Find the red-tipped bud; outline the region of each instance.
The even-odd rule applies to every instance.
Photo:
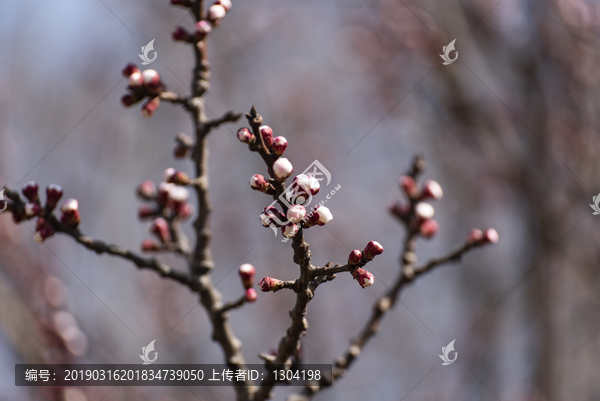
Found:
[[[153,200],[156,196],[157,193],[156,190],[155,184],[151,181],[148,180],[143,182],[137,187],[136,192],[137,196],[145,200]]]
[[[205,20],[200,20],[202,21],[198,21],[195,25],[194,38],[197,40],[201,40],[205,38],[212,30],[212,26],[209,22]]]
[[[417,185],[415,181],[412,177],[407,175],[404,175],[400,177],[399,181],[399,185],[404,191],[409,198],[414,199],[419,195]]]
[[[223,18],[225,17],[227,10],[222,5],[216,4],[208,8],[206,16],[207,20],[211,22],[214,25],[218,25]]]
[[[362,258],[362,254],[360,250],[356,249],[357,250],[353,250],[349,255],[348,260],[348,265],[354,265],[358,264],[361,260]]]
[[[491,228],[486,230],[483,234],[483,243],[497,243],[499,240],[499,235],[498,233],[495,229]]]
[[[279,181],[285,181],[293,172],[293,167],[291,163],[287,158],[278,158],[273,165],[273,171],[274,177]]]
[[[250,143],[254,142],[255,138],[255,137],[251,131],[248,128],[245,127],[241,128],[237,131],[237,137],[241,142],[246,143]]]
[[[187,201],[189,197],[189,192],[186,188],[175,186],[168,191],[167,198],[167,206],[177,214],[178,212],[183,206]]]
[[[477,229],[473,229],[468,235],[466,241],[467,244],[478,243],[482,240],[483,236],[483,232],[481,230]]]
[[[174,188],[176,188],[177,187],[173,184],[164,182],[161,182],[158,187],[157,199],[157,203],[161,206],[165,206],[167,204],[168,196],[169,192]]]
[[[272,291],[274,292],[283,287],[283,282],[280,280],[269,277],[265,277],[259,282],[259,286],[261,290],[261,291],[265,292]]]
[[[177,216],[178,219],[184,220],[189,218],[193,215],[194,211],[194,210],[193,206],[189,203],[184,203],[179,206],[179,207],[176,212]]]
[[[273,142],[273,132],[272,128],[266,125],[263,125],[259,127],[259,131],[262,137],[266,147],[269,148],[272,146]]]
[[[397,217],[402,220],[406,219],[409,215],[410,211],[410,205],[406,204],[402,204],[395,202],[391,202],[388,207],[388,209],[391,213]]]
[[[75,199],[66,199],[62,204],[60,208],[61,212],[62,212],[61,221],[64,224],[74,228],[78,226],[80,222],[80,217],[78,209],[78,201]]]
[[[246,302],[251,303],[255,302],[257,299],[257,292],[252,288],[248,288],[245,293],[245,298]]]
[[[172,36],[173,40],[177,41],[181,41],[188,42],[191,40],[191,34],[184,28],[180,26],[177,26],[172,32]]]
[[[274,226],[277,227],[281,227],[286,221],[286,217],[276,208],[272,206],[269,206],[264,209],[262,214],[260,215],[261,223],[264,227]]]
[[[284,237],[288,238],[292,238],[298,233],[299,229],[298,225],[291,223],[289,223],[281,227],[281,230]]]
[[[167,243],[171,241],[171,236],[168,224],[166,220],[162,218],[155,219],[150,227],[150,232],[157,236],[162,243]]]
[[[158,108],[160,105],[160,101],[159,97],[155,97],[150,99],[142,106],[142,115],[147,118],[151,117]]]
[[[191,148],[187,146],[180,142],[179,141],[174,148],[173,153],[174,157],[180,159],[188,157],[191,153]]]
[[[23,186],[22,191],[23,195],[31,202],[38,202],[39,204],[38,188],[38,184],[34,181],[29,181],[31,182],[28,182]]]
[[[41,215],[43,210],[41,206],[37,203],[27,203],[24,208],[25,217],[30,218]]]
[[[168,168],[164,171],[163,176],[165,182],[169,183],[173,183],[179,185],[188,185],[191,181],[188,175],[184,172],[178,171],[173,168]]]
[[[314,177],[310,175],[304,174],[300,174],[294,178],[292,185],[293,186],[295,185],[299,187],[305,192],[310,192],[311,195],[315,195],[319,192],[320,188],[320,184],[318,180]]]
[[[129,107],[143,100],[144,96],[136,92],[132,92],[132,93],[125,94],[121,99],[122,104],[126,107]]]
[[[46,203],[46,208],[51,211],[56,207],[59,201],[63,194],[63,191],[61,187],[55,184],[50,184],[46,189],[46,197],[47,195]]]
[[[374,278],[373,274],[361,268],[355,269],[352,273],[353,278],[358,281],[362,288],[369,287],[374,284]]]
[[[333,219],[333,217],[330,211],[327,207],[322,206],[318,205],[311,213],[308,214],[309,219],[305,220],[304,226],[308,228],[309,227],[316,225],[322,226],[326,224]]]
[[[418,220],[421,221],[428,220],[433,218],[435,214],[435,209],[430,204],[422,202],[419,202],[415,207],[415,214]]]
[[[122,75],[125,77],[129,77],[134,73],[138,73],[140,72],[139,68],[134,64],[130,63],[122,70]]]
[[[138,210],[138,218],[142,220],[154,217],[156,217],[158,212],[157,211],[153,206],[147,205],[142,205]]]
[[[143,82],[147,89],[153,93],[158,93],[163,87],[160,77],[157,71],[152,69],[147,69],[142,72]]]
[[[158,251],[161,249],[161,245],[155,241],[151,239],[146,239],[142,242],[141,246],[141,250],[145,252],[149,252]]]
[[[293,205],[288,209],[287,214],[287,219],[291,222],[297,224],[295,223],[300,223],[306,216],[306,209],[301,205]]]
[[[50,225],[49,221],[48,221],[43,218],[39,218],[36,224],[35,232],[34,237],[35,241],[41,243],[46,239],[53,235],[55,232],[54,228]]]
[[[438,223],[434,220],[430,219],[425,221],[420,224],[419,229],[421,235],[426,238],[430,238],[434,236],[439,231],[439,227]]]
[[[252,189],[266,194],[273,194],[275,191],[274,187],[265,179],[265,177],[259,174],[256,174],[251,177],[250,181],[250,185]]]
[[[282,155],[285,151],[288,145],[286,138],[282,136],[279,136],[275,138],[274,137],[272,146],[273,152],[274,154],[278,155]]]
[[[437,200],[441,199],[443,196],[443,190],[438,182],[431,180],[429,180],[424,183],[423,189],[419,198],[421,200],[430,198]]]
[[[228,12],[230,11],[232,7],[232,3],[231,0],[217,0],[213,3],[216,4],[223,6],[226,10]]]
[[[249,264],[245,263],[247,264],[242,264],[239,268],[238,272],[243,284],[244,288],[250,288],[253,286],[255,277],[255,273],[256,271],[253,265]]]
[[[365,259],[372,260],[375,256],[380,255],[383,251],[384,250],[382,246],[378,242],[374,241],[370,241],[364,249],[363,251],[363,255]]]
[[[139,70],[135,72],[134,72],[129,76],[128,81],[129,88],[133,90],[137,89],[142,87],[144,83],[144,79],[141,72]]]

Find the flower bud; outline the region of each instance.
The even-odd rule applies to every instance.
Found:
[[[281,227],[286,221],[286,217],[278,209],[273,206],[267,206],[260,215],[261,223],[264,227],[274,226],[277,227]]]
[[[304,174],[300,174],[294,178],[292,185],[296,184],[298,186],[304,190],[311,193],[311,195],[315,195],[319,192],[320,188],[320,184],[318,180],[314,177],[310,175]]]
[[[419,227],[419,230],[422,236],[426,238],[430,238],[434,236],[439,231],[439,227],[438,223],[434,220],[433,219],[429,219],[422,222]]]
[[[27,203],[24,208],[24,212],[26,217],[30,218],[41,215],[43,210],[41,206],[37,203]]]
[[[267,148],[271,147],[273,143],[273,131],[270,126],[265,125],[263,125],[259,127],[259,131],[263,139],[264,143]]]
[[[184,172],[178,171],[173,168],[168,168],[164,171],[163,176],[165,182],[169,183],[173,183],[179,185],[188,185],[191,181],[188,175]]]
[[[167,196],[167,203],[168,207],[176,213],[179,211],[189,198],[189,192],[186,188],[175,186],[169,190]]]
[[[129,77],[128,80],[128,84],[130,89],[134,89],[141,88],[144,83],[144,79],[141,72],[138,69],[137,71],[132,73]]]
[[[310,213],[308,214],[308,218],[304,222],[304,227],[308,228],[316,225],[322,226],[326,224],[333,219],[333,217],[329,209],[326,207],[319,205]]]
[[[219,4],[215,4],[208,8],[206,16],[207,20],[211,22],[214,25],[218,25],[220,22],[225,16],[227,11],[226,8]]]
[[[46,239],[53,235],[55,232],[54,228],[51,226],[50,222],[43,218],[39,218],[36,224],[34,239],[36,242],[41,243]]]
[[[238,272],[243,284],[244,288],[248,289],[252,287],[254,283],[255,275],[256,270],[255,269],[253,265],[247,263],[240,265]]]
[[[480,242],[481,241],[483,237],[483,233],[481,230],[477,229],[473,229],[468,235],[466,241],[467,244],[471,244]]]
[[[252,189],[266,194],[272,194],[276,191],[275,190],[271,184],[265,179],[265,177],[259,174],[257,174],[252,176],[250,180],[250,184]]]
[[[248,128],[245,127],[241,128],[237,131],[237,137],[241,142],[246,143],[251,143],[254,141],[255,137],[251,131]]]
[[[63,191],[61,187],[55,184],[50,184],[46,189],[46,208],[51,211],[57,206],[58,202],[63,195]]]
[[[248,288],[245,293],[245,298],[246,302],[251,303],[255,302],[257,299],[257,292],[252,288]]]
[[[151,98],[142,106],[142,115],[147,118],[151,117],[158,108],[160,105],[160,100],[158,96],[157,97]]]
[[[293,167],[291,163],[287,158],[278,158],[273,165],[273,169],[274,177],[279,181],[284,181],[291,175],[293,171]]]
[[[171,241],[171,236],[169,227],[167,221],[160,217],[155,219],[150,227],[150,232],[156,235],[162,243],[167,243]]]
[[[380,255],[383,251],[383,247],[378,242],[374,241],[370,241],[365,248],[364,247],[363,254],[364,258],[368,260],[372,260],[375,256]]]
[[[63,202],[60,209],[62,213],[61,220],[62,223],[76,229],[80,222],[80,217],[78,209],[78,201],[75,199],[68,199]]]
[[[189,218],[193,215],[194,211],[194,207],[189,203],[184,203],[179,206],[179,207],[176,212],[178,218],[182,220],[188,219]]]
[[[424,183],[423,189],[419,198],[421,200],[430,198],[437,200],[441,199],[443,196],[443,190],[438,182],[431,180],[429,180]]]
[[[283,282],[280,280],[269,277],[264,277],[259,283],[259,288],[264,292],[272,291],[274,292],[283,287]]]
[[[153,93],[157,93],[161,90],[163,86],[159,75],[157,71],[152,69],[147,69],[142,72],[143,81],[145,86]]]
[[[177,187],[173,184],[164,182],[161,182],[158,187],[157,202],[160,206],[165,206],[167,202],[168,198],[168,195],[171,190]]]
[[[161,245],[155,241],[151,239],[146,239],[142,242],[141,246],[141,250],[145,252],[149,252],[158,251],[161,249]]]
[[[132,93],[125,94],[121,99],[122,104],[126,107],[129,107],[137,103],[142,100],[143,100],[144,96],[143,95],[136,92],[132,92]]]
[[[281,230],[284,237],[288,238],[292,238],[297,234],[299,230],[299,226],[295,224],[291,223],[289,223],[281,227]]]
[[[418,190],[417,185],[415,181],[412,177],[407,175],[404,175],[400,177],[399,181],[399,185],[410,199],[415,199],[418,195]]]
[[[39,204],[38,188],[38,184],[34,181],[29,181],[31,182],[28,182],[23,186],[22,191],[23,195],[31,202],[38,202]]]
[[[138,210],[138,218],[141,220],[147,219],[156,216],[158,212],[157,211],[153,206],[147,205],[142,205]]]
[[[172,37],[174,41],[180,41],[189,42],[191,38],[191,34],[184,28],[180,26],[177,26],[172,32]]]
[[[362,288],[369,287],[374,284],[374,278],[373,274],[364,269],[360,268],[356,269],[352,273],[353,278],[358,281]]]
[[[388,207],[388,210],[394,215],[400,219],[403,220],[407,218],[409,214],[410,210],[410,205],[406,204],[401,204],[397,202],[391,202]]]
[[[491,228],[485,231],[483,235],[483,243],[497,243],[499,240],[499,235],[498,233],[495,229]]]
[[[202,40],[203,39],[212,31],[212,27],[210,23],[209,22],[205,20],[200,20],[202,21],[199,21],[195,24],[194,39],[198,40]]]
[[[228,13],[230,11],[232,7],[232,3],[231,0],[217,0],[213,3],[216,4],[223,6]]]
[[[428,220],[433,218],[435,214],[435,212],[434,208],[430,204],[422,202],[419,202],[415,207],[415,213],[419,221]]]
[[[285,151],[288,145],[286,138],[282,136],[277,136],[279,137],[274,138],[272,148],[273,146],[273,153],[277,155],[282,155]]]
[[[290,222],[294,223],[298,223],[300,222],[305,218],[306,214],[306,209],[301,205],[293,205],[288,209],[287,214],[287,218]]]
[[[191,152],[191,148],[188,147],[181,143],[177,143],[175,147],[174,148],[173,153],[174,157],[180,159],[185,158],[189,156]]]
[[[351,252],[348,258],[348,265],[354,265],[358,264],[361,260],[362,258],[362,254],[360,250],[356,249]]]
[[[125,77],[129,77],[134,73],[139,73],[140,71],[138,67],[135,64],[131,63],[130,63],[126,65],[126,66],[122,71],[122,75]]]
[[[143,182],[137,187],[136,192],[137,196],[145,200],[153,200],[156,196],[156,189],[155,184],[151,181],[148,180]]]

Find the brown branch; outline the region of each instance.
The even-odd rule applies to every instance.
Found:
[[[211,129],[215,128],[225,123],[230,122],[236,122],[242,115],[242,113],[237,113],[233,111],[228,111],[228,112],[224,114],[220,117],[212,118],[205,122],[205,126]]]
[[[245,295],[243,295],[237,300],[232,302],[228,302],[215,311],[215,313],[221,313],[221,314],[231,310],[240,308],[242,306],[247,302],[246,299]]]
[[[189,99],[186,97],[177,94],[171,91],[164,91],[159,94],[159,98],[162,100],[170,102],[174,104],[181,104],[186,105]]]

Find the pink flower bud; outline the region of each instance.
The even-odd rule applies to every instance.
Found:
[[[326,207],[319,205],[308,214],[308,218],[304,220],[304,227],[308,228],[316,225],[322,226],[326,224],[333,219],[333,217],[329,209]]]
[[[157,203],[161,206],[165,206],[167,202],[168,198],[168,195],[171,190],[177,187],[173,184],[164,182],[161,182],[158,187]]]
[[[286,221],[286,217],[276,208],[272,206],[269,206],[264,209],[262,214],[260,215],[261,223],[264,227],[274,226],[279,227],[283,225]]]
[[[466,242],[468,244],[477,243],[481,241],[483,237],[483,233],[481,230],[477,229],[473,229],[469,234],[467,237]]]
[[[78,201],[75,199],[70,198],[64,201],[60,208],[61,212],[66,213],[70,213],[74,211],[78,211]]]
[[[238,272],[243,284],[244,288],[250,288],[253,286],[255,277],[255,273],[256,271],[253,265],[249,264],[246,263],[241,265]]]
[[[189,197],[189,192],[186,188],[175,186],[169,190],[167,196],[167,206],[177,214],[180,209],[187,201]]]
[[[194,38],[197,40],[201,40],[205,38],[212,30],[212,26],[209,22],[205,20],[201,20],[196,23],[195,26]]]
[[[31,182],[28,182],[23,186],[22,191],[23,195],[31,202],[38,202],[39,204],[38,188],[38,184],[34,181],[29,181]]]
[[[362,254],[360,250],[356,249],[351,252],[348,258],[348,265],[354,265],[358,264],[361,260],[362,258]]]
[[[159,244],[155,241],[151,239],[146,239],[142,242],[141,246],[141,250],[145,252],[150,252],[157,251],[161,249],[161,245]]]
[[[265,178],[265,177],[259,174],[255,174],[257,175],[252,176],[250,180],[250,184],[252,189],[263,193],[269,194],[273,194],[275,191],[273,187]]]
[[[435,214],[435,212],[434,207],[427,203],[421,202],[415,206],[415,213],[417,217],[420,221],[432,219]]]
[[[60,208],[62,213],[61,220],[62,223],[73,228],[75,228],[79,225],[80,221],[80,217],[78,209],[78,201],[75,199],[66,199],[62,204]]]
[[[59,201],[63,194],[63,191],[61,187],[55,184],[50,184],[46,189],[46,197],[47,195],[46,204],[46,208],[50,210],[50,211],[54,209],[57,205]]]
[[[142,115],[147,118],[151,117],[158,108],[160,105],[160,100],[158,96],[157,97],[151,98],[142,106]]]
[[[137,196],[138,196],[143,199],[148,200],[153,200],[156,196],[156,189],[155,184],[151,181],[148,180],[143,182],[137,187],[136,192]]]
[[[248,128],[245,127],[241,128],[237,131],[237,136],[240,141],[244,143],[251,143],[254,141],[255,137],[251,131]]]
[[[160,218],[155,219],[152,224],[150,228],[150,232],[156,235],[162,243],[167,243],[171,241],[171,236],[169,227],[167,222],[165,219],[158,217]]]
[[[232,3],[231,0],[217,0],[213,3],[216,4],[223,6],[226,10],[228,12],[230,11],[232,7]]]
[[[142,205],[138,210],[138,218],[142,220],[157,216],[157,211],[153,206],[147,205]]]
[[[191,34],[184,28],[180,26],[177,26],[172,32],[172,36],[173,40],[178,41],[180,41],[189,42],[191,38]]]
[[[294,178],[292,185],[296,184],[299,187],[306,191],[311,193],[311,195],[315,195],[319,192],[320,188],[320,184],[318,180],[314,177],[310,175],[304,174],[300,174]]]
[[[218,24],[225,16],[227,11],[226,10],[222,5],[216,4],[208,8],[206,17],[208,21],[209,21],[215,25],[219,25]]]
[[[485,231],[483,235],[483,243],[497,243],[499,240],[499,235],[498,233],[495,229],[491,228]]]
[[[422,236],[426,238],[430,238],[434,236],[439,231],[439,227],[438,223],[434,220],[433,219],[429,219],[422,222],[419,227],[419,230]]]
[[[282,155],[285,151],[288,145],[286,138],[282,136],[277,136],[279,137],[274,138],[272,148],[273,146],[273,153],[277,155]]]
[[[246,302],[251,303],[255,302],[257,299],[257,292],[252,288],[248,288],[245,293],[245,298]]]
[[[182,220],[188,219],[189,218],[193,215],[194,211],[194,209],[192,205],[188,203],[184,203],[179,206],[179,207],[176,212],[178,218]]]
[[[403,220],[407,218],[409,214],[410,210],[410,205],[406,204],[400,204],[396,202],[391,202],[388,207],[388,210],[394,215],[399,218]]]
[[[173,168],[168,168],[164,171],[163,176],[165,182],[169,183],[173,183],[179,185],[188,185],[191,181],[188,175],[184,172],[178,171]]]
[[[41,214],[43,210],[41,206],[37,203],[27,203],[24,208],[24,212],[26,217],[30,218],[41,215]]]
[[[273,169],[274,177],[279,181],[284,181],[291,175],[293,171],[293,167],[291,163],[287,158],[278,158],[273,165]]]
[[[155,93],[161,90],[163,86],[159,75],[157,71],[152,69],[147,69],[142,72],[142,76],[143,78],[144,84],[151,92]]]
[[[264,292],[272,291],[274,292],[282,287],[283,283],[281,280],[276,279],[269,277],[264,277],[259,283],[259,288]]]
[[[266,147],[269,148],[272,146],[273,142],[273,131],[270,126],[265,125],[263,125],[259,127],[259,131],[262,137]]]
[[[129,77],[134,73],[138,73],[140,72],[139,68],[134,64],[130,63],[122,70],[122,75],[125,77]]]
[[[174,157],[180,159],[185,158],[189,156],[191,152],[191,148],[181,143],[177,143],[175,147],[174,148],[173,153]]]
[[[399,181],[399,185],[404,191],[409,198],[413,199],[417,197],[418,195],[418,190],[417,185],[415,181],[412,177],[407,175],[404,175],[400,177]]]
[[[373,274],[361,268],[355,269],[352,273],[353,278],[358,281],[362,288],[369,287],[374,284],[374,278]]]
[[[437,200],[441,199],[443,196],[443,190],[438,182],[431,180],[429,180],[424,183],[424,186],[420,196],[419,197],[421,200],[430,198]]]
[[[129,107],[137,103],[143,99],[145,97],[141,94],[137,93],[129,93],[124,95],[121,99],[122,104],[126,107]]]
[[[290,222],[294,223],[298,223],[300,222],[305,218],[306,214],[306,209],[301,205],[293,205],[288,209],[287,214],[287,218]]]
[[[299,229],[298,225],[291,223],[289,223],[284,226],[281,227],[281,230],[284,237],[288,238],[292,238],[298,233]]]
[[[133,89],[140,88],[141,88],[144,83],[144,79],[141,72],[138,70],[134,72],[129,76],[128,81],[129,88]]]
[[[53,235],[55,232],[54,228],[50,225],[49,221],[48,221],[43,218],[39,218],[36,224],[34,238],[36,242],[41,243],[46,239]]]
[[[375,256],[380,255],[383,251],[384,250],[382,246],[378,242],[374,241],[370,241],[364,249],[363,251],[363,255],[365,259],[372,260]]]

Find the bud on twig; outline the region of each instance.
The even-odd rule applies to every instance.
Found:
[[[409,216],[410,210],[410,205],[406,204],[404,205],[397,202],[391,202],[388,207],[388,209],[391,213],[397,217],[402,220],[404,220]]]
[[[435,213],[435,209],[430,204],[422,202],[419,202],[415,207],[415,214],[417,217],[418,221],[422,221],[431,219],[434,217]]]
[[[62,213],[61,220],[62,223],[67,225],[73,228],[75,228],[79,225],[80,221],[80,217],[78,209],[78,201],[75,199],[68,199],[63,202],[60,209]]]
[[[219,4],[215,4],[208,8],[206,16],[207,20],[211,22],[214,26],[218,25],[225,16],[227,11],[222,5]]]
[[[438,223],[434,220],[433,219],[429,219],[422,222],[419,227],[419,230],[422,236],[426,238],[430,238],[434,236],[439,231],[439,227]]]
[[[173,183],[179,185],[189,185],[191,181],[189,177],[186,173],[176,170],[173,168],[168,168],[164,171],[163,176],[165,182],[169,183]]]
[[[282,136],[279,136],[275,138],[274,137],[272,146],[273,150],[273,153],[280,156],[284,153],[288,145],[286,138]]]
[[[142,75],[145,87],[152,93],[157,94],[163,87],[160,77],[157,71],[152,69],[147,69],[142,72]]]
[[[39,218],[36,224],[34,238],[36,242],[41,243],[46,239],[53,235],[55,232],[54,228],[51,226],[50,222],[43,218]]]
[[[281,230],[284,237],[288,238],[292,238],[298,233],[299,229],[298,225],[291,223],[289,223],[281,227]]]
[[[141,94],[136,92],[132,92],[132,93],[125,94],[121,99],[122,104],[126,107],[129,107],[137,103],[142,100],[143,100],[144,96]]]
[[[261,223],[264,227],[268,227],[272,225],[277,227],[281,227],[286,220],[286,217],[278,209],[273,206],[268,206],[262,211],[264,212],[260,215]]]
[[[156,235],[162,243],[167,243],[171,241],[171,237],[169,227],[167,222],[165,219],[158,217],[160,218],[155,219],[152,224],[150,228],[150,232]]]
[[[423,189],[419,197],[420,200],[431,198],[437,200],[441,199],[443,196],[443,190],[438,182],[431,180],[429,180],[424,183]]]
[[[175,186],[168,191],[167,198],[167,205],[176,215],[185,204],[189,197],[189,192],[186,188],[180,187]]]
[[[362,288],[369,287],[374,284],[374,278],[373,274],[364,269],[360,268],[356,269],[351,273],[354,279],[358,281]]]
[[[50,211],[54,210],[63,194],[63,191],[61,187],[55,184],[50,184],[46,189],[46,208]]]
[[[296,184],[298,186],[304,190],[311,193],[311,195],[315,195],[319,192],[320,188],[320,184],[318,180],[314,177],[310,175],[304,174],[300,174],[294,178],[292,185]]]
[[[252,189],[266,194],[271,194],[275,193],[275,189],[265,178],[265,177],[259,174],[255,174],[257,175],[252,176],[250,180],[250,184]]]
[[[493,244],[498,242],[499,240],[499,235],[498,233],[495,229],[491,228],[485,231],[483,235],[483,243],[491,243]]]
[[[130,63],[122,70],[122,75],[125,77],[129,77],[134,73],[138,73],[140,72],[139,68],[134,64]]]
[[[273,171],[274,177],[279,181],[284,181],[291,175],[293,171],[293,167],[291,163],[287,158],[278,158],[273,165]]]
[[[417,185],[415,181],[412,177],[407,175],[404,175],[400,177],[399,181],[399,185],[410,199],[415,199],[419,196]]]
[[[283,287],[283,281],[269,277],[265,277],[259,282],[259,286],[261,290],[261,291],[266,292],[271,291],[275,292]]]
[[[183,220],[187,219],[193,215],[194,211],[194,210],[193,206],[189,203],[184,203],[179,206],[179,207],[176,212],[177,218]]]
[[[350,253],[350,254],[348,258],[348,265],[354,265],[358,264],[361,260],[362,258],[362,254],[360,250],[356,249]]]
[[[165,182],[161,182],[158,187],[157,202],[160,206],[164,206],[167,204],[168,196],[169,192],[174,188],[176,188],[177,187],[173,184]]]
[[[245,127],[241,128],[237,131],[237,136],[240,141],[244,143],[251,143],[254,141],[255,137],[251,131],[248,128]]]
[[[306,214],[306,209],[301,205],[294,205],[289,208],[288,209],[287,214],[287,218],[290,222],[294,223],[298,223],[300,222],[305,218]]]
[[[128,82],[129,88],[133,90],[137,89],[142,87],[144,83],[144,79],[141,72],[138,70],[129,75]]]
[[[153,206],[147,205],[142,205],[138,210],[138,217],[141,221],[142,220],[157,216],[158,212],[157,211]]]
[[[246,302],[251,303],[255,302],[257,299],[257,293],[254,288],[248,288],[245,293],[245,298]]]
[[[30,218],[41,215],[43,210],[41,206],[37,203],[27,203],[24,208],[24,212],[26,217]]]
[[[252,287],[254,283],[255,275],[256,270],[254,266],[250,264],[246,263],[247,264],[242,264],[239,268],[238,272],[240,277],[242,281],[243,286],[247,289]]]
[[[158,251],[161,249],[161,245],[159,244],[155,241],[151,239],[146,239],[142,242],[141,246],[141,250],[145,252],[149,252]]]
[[[383,251],[384,250],[382,246],[378,242],[374,241],[370,241],[364,249],[363,252],[363,257],[368,260],[372,260],[375,256],[380,255]]]
[[[23,194],[29,201],[33,203],[35,202],[39,203],[38,188],[38,184],[34,181],[30,181],[25,184],[22,189]]]
[[[145,200],[153,200],[156,196],[156,189],[155,184],[151,181],[148,180],[143,182],[138,186],[136,190],[136,194],[141,198]]]
[[[228,12],[230,11],[232,7],[232,3],[231,0],[217,0],[213,3],[215,4],[222,5],[226,10]]]
[[[184,28],[180,26],[177,26],[172,32],[172,36],[173,40],[178,41],[190,42],[191,38],[191,34]]]
[[[259,131],[262,137],[266,147],[269,148],[272,146],[273,142],[273,132],[272,128],[266,125],[263,125],[259,127]]]
[[[306,220],[304,224],[305,227],[311,227],[315,225],[323,226],[333,219],[333,217],[329,209],[326,207],[319,205],[309,214],[309,219]]]
[[[194,39],[198,40],[202,40],[203,39],[212,31],[212,27],[210,23],[209,22],[205,20],[200,20],[202,21],[199,21],[195,24]]]
[[[157,95],[156,97],[150,98],[142,107],[142,115],[147,118],[151,117],[158,108],[160,105],[160,99]]]
[[[471,244],[480,242],[481,241],[483,237],[483,233],[481,230],[477,229],[473,229],[468,235],[466,241],[467,244]]]

